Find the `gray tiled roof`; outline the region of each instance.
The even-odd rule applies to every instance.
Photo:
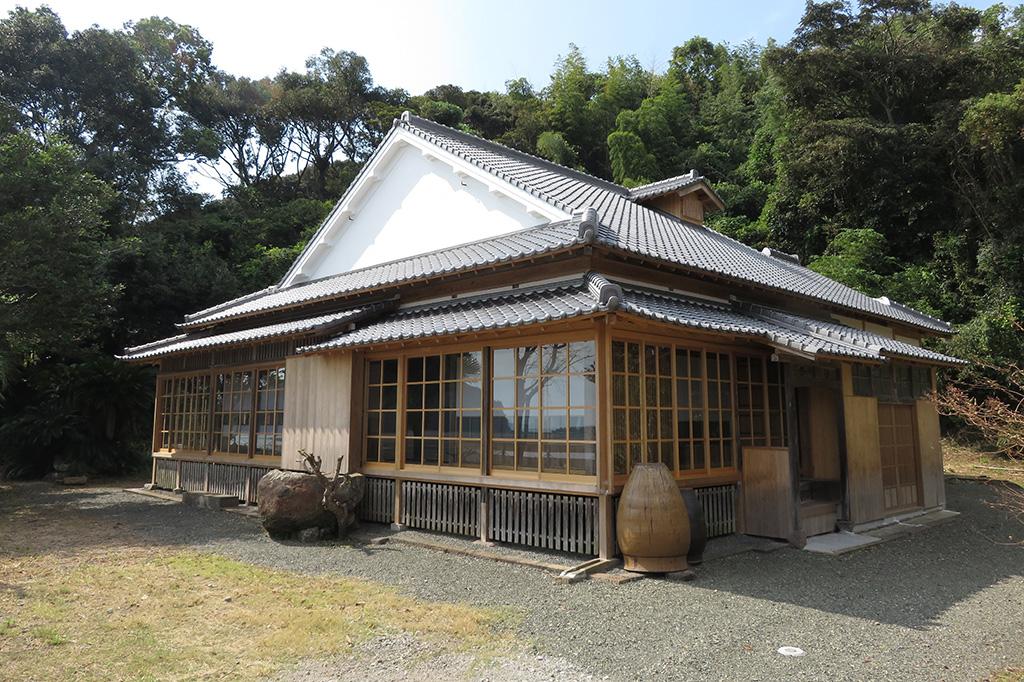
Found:
[[[651,183],[629,189],[629,197],[635,201],[643,200],[663,195],[672,192],[680,190],[706,180],[703,176],[699,175],[696,170],[692,170],[687,174],[668,178]]]
[[[353,322],[364,317],[370,310],[364,307],[327,315],[236,331],[212,335],[194,335],[184,334],[126,349],[120,359],[133,360],[153,359],[183,351],[189,351],[307,333],[326,332],[337,329],[339,325]]]
[[[301,353],[514,327],[587,315],[614,309],[620,312],[690,328],[764,339],[769,346],[812,356],[830,356],[882,361],[891,356],[945,363],[957,363],[956,359],[869,333],[763,308],[744,311],[731,306],[643,288],[619,285],[598,274],[590,273],[583,278],[530,288],[417,306],[400,311],[320,344],[296,349]],[[847,330],[852,333],[843,337],[841,330]]]
[[[703,226],[699,226],[635,203],[628,190],[613,183],[586,175],[418,117],[410,116],[396,124],[425,139],[568,212],[591,206],[597,210],[603,227],[598,234],[599,240],[609,245],[656,259],[768,288],[800,295],[900,322],[944,333],[951,331],[949,324],[903,306],[886,304],[797,264],[774,258]]]
[[[875,299],[787,259],[765,254],[703,226],[692,224],[636,203],[636,197],[624,187],[414,116],[407,116],[395,124],[570,214],[588,207],[596,209],[601,224],[597,232],[597,244],[761,288],[785,292],[937,332],[948,333],[952,328],[946,323],[901,305]],[[567,248],[578,242],[576,230],[569,220],[505,235],[287,287],[272,287],[187,316],[184,329],[269,310],[321,300],[383,286]]]
[[[601,306],[584,282],[577,278],[569,282],[464,299],[411,307],[315,346],[298,348],[297,352],[301,353],[414,339],[506,328],[570,318],[600,312]]]
[[[356,270],[280,289],[272,287],[187,316],[183,328],[193,327],[221,320],[298,304],[310,303],[369,289],[508,261],[530,256],[536,256],[573,246],[578,240],[578,220],[569,220],[529,229]]]

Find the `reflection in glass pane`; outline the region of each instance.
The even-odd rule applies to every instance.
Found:
[[[479,409],[482,404],[482,391],[480,381],[468,381],[462,383],[462,407],[465,409]]]
[[[565,410],[543,410],[543,432],[541,437],[545,439],[565,439],[567,426],[567,416]]]
[[[543,373],[548,374],[562,374],[566,373],[568,366],[568,349],[566,344],[551,344],[542,347],[542,361]]]
[[[394,438],[381,438],[381,462],[394,462],[394,455],[395,451]]]
[[[459,441],[447,439],[443,441],[443,456],[442,463],[447,466],[458,466],[459,462]]]
[[[515,349],[516,357],[516,372],[517,376],[535,376],[539,374],[540,370],[540,346],[523,346]]]
[[[482,373],[482,355],[480,351],[467,352],[462,354],[462,378],[467,379],[480,377]]]
[[[439,442],[434,439],[423,440],[423,464],[430,465],[438,465],[439,449]]]
[[[542,404],[546,407],[563,407],[568,405],[568,380],[566,376],[562,375],[558,376],[548,376],[543,378],[542,383]]]
[[[504,410],[494,409],[492,419],[492,429],[494,438],[514,438],[515,434],[512,410]]]
[[[479,442],[473,441],[462,441],[462,449],[461,466],[466,467],[479,467],[480,463],[480,453],[481,451]]]
[[[596,411],[592,409],[571,409],[569,415],[569,436],[570,440],[596,440]]]
[[[592,443],[580,444],[574,443],[569,445],[569,473],[576,475],[592,475],[596,474],[596,445]]]
[[[557,473],[566,473],[567,469],[566,456],[566,444],[563,442],[544,442],[542,445],[543,458],[542,459],[542,469],[544,472]]]
[[[540,407],[540,378],[524,378],[517,380],[517,406],[523,408],[536,408]]]
[[[587,373],[595,371],[596,365],[595,345],[593,341],[585,341],[581,342],[574,342],[569,344],[569,371],[572,373]]]
[[[492,444],[491,464],[494,469],[513,469],[515,465],[514,452],[514,441],[502,441],[494,440]]]
[[[515,376],[515,371],[516,365],[514,351],[513,349],[498,349],[493,351],[493,363],[492,372],[494,377],[510,377]]]
[[[492,399],[494,408],[510,407],[515,407],[515,389],[516,383],[514,379],[495,379],[492,383],[493,388]]]
[[[517,469],[522,470],[533,471],[537,470],[539,457],[538,444],[536,441],[517,441],[516,445]]]

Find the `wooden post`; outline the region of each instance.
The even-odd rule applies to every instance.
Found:
[[[157,458],[152,458],[151,477],[150,486],[155,488],[157,481]]]
[[[492,545],[489,535],[490,532],[489,503],[492,491],[488,488],[482,487],[480,490],[480,496],[478,520],[479,524],[477,542],[484,545]]]
[[[613,503],[615,498],[607,492],[602,492],[598,498],[599,540],[598,554],[600,559],[612,559],[615,554],[615,531]]]
[[[210,475],[211,463],[207,461],[204,464],[204,492],[209,492],[210,488],[209,486],[210,480]]]
[[[843,370],[841,365],[838,369],[839,373],[838,380],[830,382],[836,404],[838,447],[840,470],[840,512],[838,522],[839,527],[843,528],[849,525],[850,513],[850,504],[848,466],[847,443],[845,411],[846,407],[843,386]]]
[[[783,364],[784,373],[786,409],[789,435],[789,449],[791,493],[793,497],[793,533],[789,540],[792,545],[802,548],[806,542],[801,523],[800,494],[800,473],[799,424],[792,367],[790,363]]]
[[[251,494],[251,483],[252,475],[251,477],[252,470],[247,466],[243,469],[245,478],[244,489],[244,494],[245,504],[251,504],[252,497]]]
[[[182,461],[177,459],[176,466],[176,481],[175,485],[174,492],[179,493],[183,491],[182,484]]]
[[[393,511],[393,521],[391,525],[391,530],[404,530],[407,528],[402,523],[402,482],[397,476],[394,480]]]

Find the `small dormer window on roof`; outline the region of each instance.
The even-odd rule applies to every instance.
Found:
[[[634,188],[630,192],[630,199],[643,205],[663,211],[683,220],[703,225],[705,213],[724,209],[724,203],[707,181],[697,170],[691,170],[688,174],[677,176]]]

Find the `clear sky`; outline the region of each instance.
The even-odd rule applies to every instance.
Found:
[[[287,2],[198,0],[47,0],[0,0],[3,15],[17,5],[33,7],[46,3],[59,14],[70,31],[94,25],[114,29],[131,20],[154,15],[169,16],[173,21],[194,26],[213,44],[215,65],[233,74],[253,77],[272,76],[282,68],[301,70],[306,58],[324,47],[357,51],[368,59],[376,82],[389,87],[401,87],[416,95],[440,83],[454,83],[468,89],[503,89],[505,81],[524,75],[538,88],[546,86],[555,59],[573,42],[581,47],[594,68],[610,56],[634,53],[645,66],[662,69],[674,47],[695,35],[736,44],[751,38],[763,44],[769,37],[786,42],[803,13],[804,0],[719,1],[673,0],[603,0],[564,2],[553,0],[376,0],[321,2],[293,0]]]

